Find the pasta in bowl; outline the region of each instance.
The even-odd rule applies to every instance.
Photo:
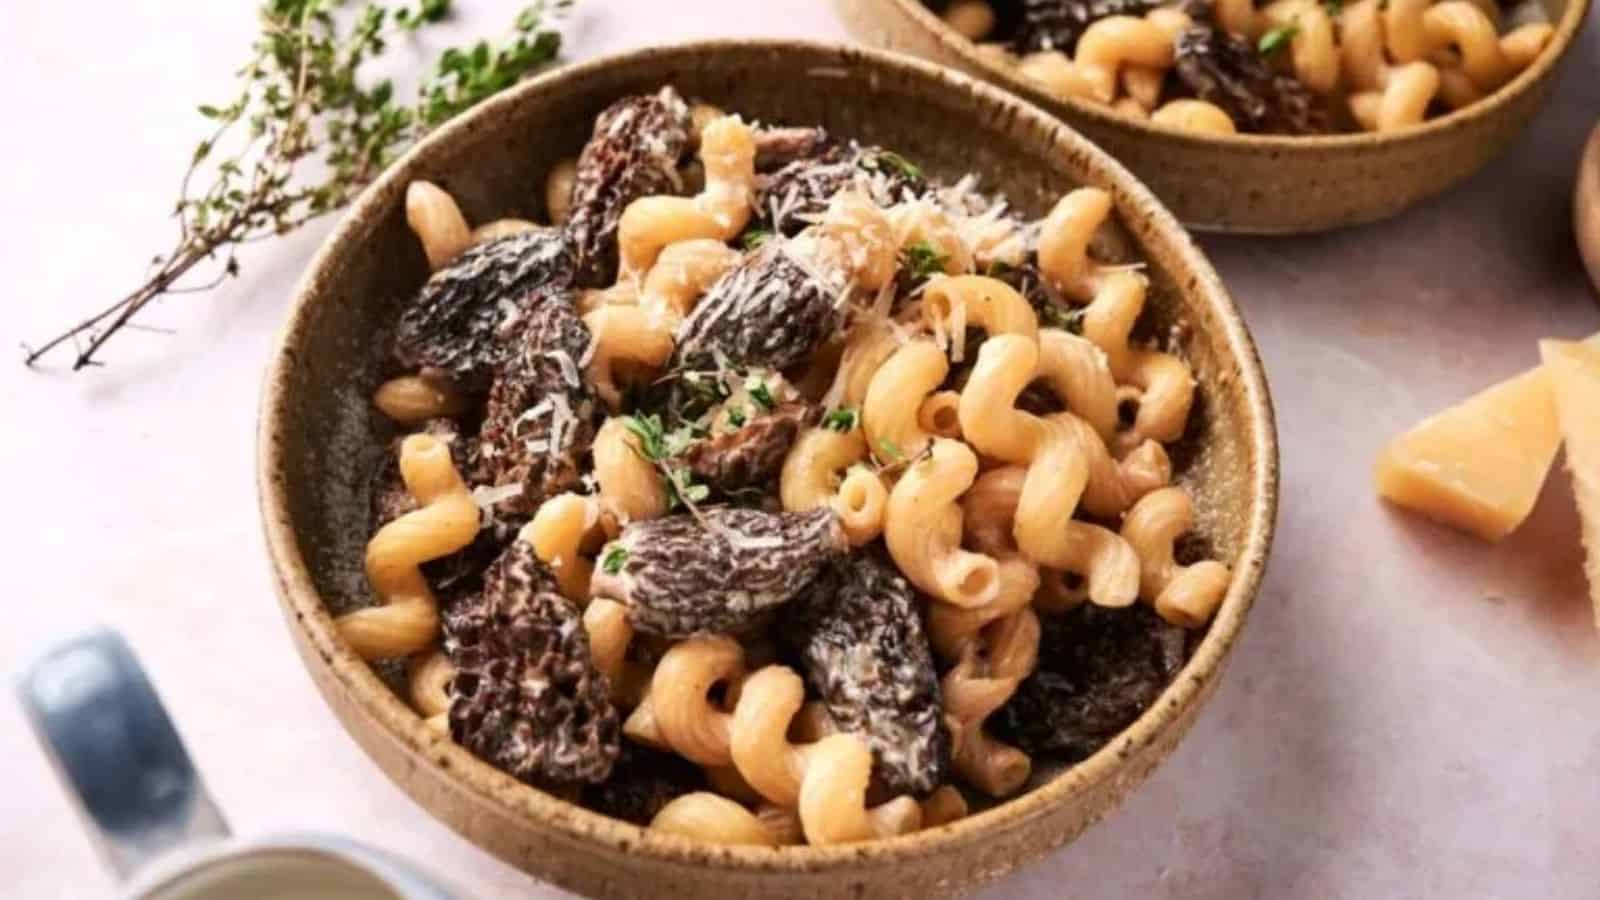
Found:
[[[714,44],[645,52],[538,79],[445,130],[383,178],[314,264],[268,385],[263,421],[263,513],[294,636],[325,695],[362,744],[426,806],[473,840],[533,871],[597,896],[629,896],[627,877],[660,876],[678,896],[943,893],[1000,873],[1081,831],[1171,749],[1209,692],[1258,582],[1272,523],[1276,459],[1265,387],[1242,323],[1190,241],[1126,174],[1064,128],[958,76],[889,57],[801,45]],[[929,137],[927,122],[957,122],[988,141]],[[871,93],[857,103],[825,103],[821,86]]]
[[[1570,50],[1587,13],[1589,0],[1271,0],[836,0],[836,6],[863,39],[960,67],[1011,89],[1067,120],[1132,168],[1193,228],[1252,233],[1314,232],[1386,218],[1460,181],[1495,157],[1545,103],[1559,59]]]

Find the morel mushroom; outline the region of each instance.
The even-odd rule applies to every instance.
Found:
[[[693,515],[683,514],[628,524],[618,538],[604,547],[591,586],[593,595],[612,598],[628,607],[630,620],[640,632],[679,639],[700,632],[736,633],[744,631],[805,590],[829,561],[843,556],[848,546],[836,514],[826,509],[803,513],[780,513],[716,506]]]
[[[944,727],[939,684],[913,588],[892,567],[871,556],[859,554],[830,566],[801,600],[786,608],[784,633],[803,662],[806,680],[818,692],[840,730],[861,735],[874,752],[877,776],[891,793],[927,794],[946,781],[951,741]]]
[[[788,235],[796,234],[826,210],[832,198],[842,189],[853,186],[860,187],[878,206],[885,207],[926,194],[930,188],[919,169],[896,154],[879,147],[850,145],[822,144],[817,154],[793,161],[773,173],[758,178],[756,201],[756,221],[759,226]]]
[[[744,423],[733,430],[703,438],[689,445],[678,457],[696,480],[705,483],[711,490],[725,494],[762,483],[777,475],[790,448],[802,430],[816,422],[820,416],[819,408],[807,402],[779,403],[772,411],[739,410],[739,420]]]
[[[1242,131],[1305,134],[1325,131],[1327,124],[1310,91],[1296,79],[1275,73],[1251,43],[1208,25],[1196,23],[1177,39],[1175,72],[1185,87],[1200,99],[1214,104],[1226,111]]]
[[[674,89],[666,87],[654,94],[633,96],[614,103],[597,117],[592,136],[578,159],[567,230],[576,248],[580,284],[586,287],[604,287],[615,282],[618,264],[617,226],[624,209],[635,200],[650,195],[679,193],[681,188],[678,165],[691,143],[691,119],[688,105]]]
[[[508,511],[530,515],[545,498],[573,487],[580,481],[579,459],[591,447],[603,409],[583,370],[583,363],[589,352],[592,337],[573,307],[571,295],[549,296],[531,310],[520,349],[506,364],[490,391],[481,436],[479,475],[496,485],[522,484],[522,496],[505,502]]]
[[[994,719],[998,732],[1031,754],[1056,753],[1072,760],[1088,757],[1136,719],[1159,695],[1184,664],[1185,632],[1165,622],[1144,604],[1115,610],[1086,603],[1062,615],[1044,617],[1036,671],[1028,677]]]
[[[823,127],[771,127],[759,129],[755,135],[755,168],[762,172],[771,171],[799,160],[816,157],[832,144],[831,138]]]
[[[600,784],[587,786],[582,796],[584,805],[602,814],[643,826],[648,824],[667,803],[679,796],[706,788],[706,780],[701,768],[674,753],[661,752],[630,742],[624,742],[618,759],[608,779]]]
[[[573,281],[576,263],[572,246],[559,229],[533,228],[472,246],[444,268],[434,273],[400,315],[395,338],[395,356],[409,368],[438,368],[468,390],[484,390],[513,347],[530,309],[546,294],[566,290]]]
[[[1113,15],[1141,17],[1146,13],[1164,4],[1165,0],[1022,0],[1020,20],[1011,39],[1012,48],[1019,53],[1055,50],[1070,55],[1075,53],[1077,43],[1083,32],[1095,21]]]
[[[601,782],[608,777],[620,751],[620,726],[607,679],[595,670],[578,608],[560,594],[554,578],[525,541],[517,541],[489,568],[482,593],[458,603],[444,615],[445,650],[455,667],[448,718],[452,737],[473,753],[523,781],[538,785]]]
[[[771,241],[746,256],[714,284],[678,329],[675,347],[666,367],[669,374],[751,368],[782,369],[809,358],[816,348],[836,331],[843,314],[841,297],[847,288],[846,276],[799,257],[806,251],[786,241]]]

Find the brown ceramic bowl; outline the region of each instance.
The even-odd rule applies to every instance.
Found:
[[[1189,228],[1208,231],[1263,234],[1307,233],[1387,219],[1463,180],[1502,152],[1546,102],[1554,82],[1557,64],[1572,46],[1591,0],[1541,0],[1556,28],[1551,43],[1531,66],[1485,100],[1404,131],[1303,137],[1264,135],[1198,136],[1122,116],[1090,103],[1051,95],[1006,66],[976,52],[973,43],[949,27],[920,0],[834,0],[839,11],[856,35],[868,44],[902,51],[967,71],[1019,95],[1068,122],[1134,171]]]
[[[1001,92],[932,65],[876,52],[789,42],[715,42],[648,50],[569,67],[521,85],[454,121],[417,147],[364,193],[317,255],[298,291],[264,390],[259,437],[259,488],[267,542],[290,632],[317,685],[341,721],[381,767],[431,813],[506,861],[573,890],[607,898],[935,897],[985,882],[1066,842],[1118,804],[1178,743],[1210,696],[1258,588],[1274,526],[1277,479],[1275,429],[1265,378],[1246,326],[1211,267],[1171,215],[1128,172],[1067,127]],[[768,122],[821,123],[837,134],[888,145],[945,178],[976,170],[1031,213],[1042,214],[1059,194],[1079,184],[1111,190],[1123,227],[1102,250],[1147,258],[1153,281],[1150,328],[1188,323],[1181,343],[1202,385],[1189,439],[1172,450],[1186,480],[1198,494],[1202,533],[1233,567],[1233,581],[1219,613],[1180,676],[1138,721],[1092,758],[1071,767],[1040,771],[1031,792],[955,823],[904,837],[850,846],[772,849],[705,845],[651,832],[585,810],[508,777],[430,730],[373,668],[354,655],[335,629],[333,615],[368,598],[360,567],[368,525],[368,476],[392,433],[368,401],[380,379],[384,340],[399,306],[427,276],[423,254],[403,221],[403,194],[410,179],[428,178],[449,188],[474,222],[508,214],[540,218],[538,195],[548,168],[580,147],[596,114],[611,100],[665,84]]]

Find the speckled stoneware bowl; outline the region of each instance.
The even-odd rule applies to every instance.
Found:
[[[318,687],[357,741],[420,804],[471,840],[513,864],[574,890],[605,898],[926,898],[948,895],[993,878],[1066,842],[1117,805],[1178,743],[1210,696],[1260,583],[1274,526],[1277,480],[1275,431],[1266,382],[1247,328],[1210,265],[1171,215],[1128,172],[1067,127],[1009,96],[945,69],[884,53],[786,42],[717,42],[648,50],[569,67],[521,85],[448,125],[399,162],[362,196],[316,257],[294,300],[278,354],[267,375],[260,422],[259,483],[266,538],[291,634]],[[1035,215],[1073,185],[1098,185],[1113,193],[1123,229],[1107,235],[1101,253],[1147,258],[1154,285],[1149,326],[1164,333],[1176,323],[1201,385],[1188,440],[1172,449],[1183,480],[1198,493],[1201,533],[1233,567],[1233,581],[1219,613],[1180,676],[1141,718],[1094,757],[1067,769],[1041,769],[1030,792],[953,824],[890,840],[827,848],[772,849],[705,845],[650,832],[588,811],[509,778],[430,729],[340,638],[332,615],[369,597],[360,573],[368,526],[368,475],[392,434],[368,400],[380,379],[384,339],[400,305],[427,276],[423,254],[404,223],[403,194],[411,178],[430,178],[451,190],[474,222],[511,214],[542,219],[539,199],[547,169],[579,149],[596,114],[612,100],[665,85],[767,122],[820,123],[836,134],[888,145],[947,179],[974,170]]]
[[[1554,82],[1558,62],[1572,46],[1591,0],[1541,0],[1556,27],[1550,45],[1531,66],[1484,101],[1403,131],[1383,135],[1363,133],[1305,137],[1262,135],[1199,136],[1118,115],[1086,101],[1058,98],[1018,75],[1013,68],[976,52],[973,43],[950,28],[920,0],[835,0],[835,5],[858,38],[871,45],[903,51],[967,71],[1018,94],[1068,122],[1131,169],[1188,227],[1208,231],[1268,234],[1315,232],[1385,219],[1464,180],[1502,152],[1544,105]]]

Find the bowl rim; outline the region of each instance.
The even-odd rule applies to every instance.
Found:
[[[975,50],[976,43],[956,32],[920,0],[836,0],[840,3],[885,4],[895,7],[968,66],[982,72],[989,79],[1050,112],[1063,107],[1075,115],[1093,121],[1096,126],[1121,127],[1140,135],[1198,145],[1276,153],[1308,150],[1325,152],[1374,148],[1424,140],[1479,117],[1493,114],[1543,79],[1571,49],[1591,5],[1591,0],[1568,0],[1548,44],[1529,66],[1484,98],[1440,116],[1390,132],[1346,132],[1302,136],[1273,134],[1239,133],[1222,135],[1200,134],[1118,114],[1105,107],[1078,98],[1053,95],[1016,72],[1014,66],[1001,65]]]
[[[1196,702],[1219,674],[1259,590],[1276,523],[1279,465],[1275,417],[1261,360],[1241,314],[1213,267],[1170,211],[1124,167],[1068,125],[1004,91],[971,76],[917,58],[878,49],[790,39],[711,39],[647,47],[564,65],[500,93],[436,130],[396,161],[360,195],[319,248],[296,287],[264,379],[257,428],[257,488],[265,541],[287,627],[321,659],[302,653],[308,667],[323,665],[347,698],[415,760],[476,801],[575,841],[658,863],[756,873],[817,872],[926,857],[970,845],[1043,817],[1054,807],[1118,777],[1125,757],[1152,742]],[[1169,240],[1174,260],[1194,284],[1185,291],[1213,309],[1246,405],[1247,443],[1257,464],[1249,478],[1255,495],[1229,589],[1207,633],[1177,676],[1139,718],[1092,756],[1066,768],[1032,790],[948,824],[895,837],[838,846],[756,847],[706,844],[614,819],[517,781],[452,742],[431,733],[422,720],[339,636],[334,620],[315,585],[293,529],[287,487],[276,477],[285,465],[286,442],[278,440],[291,417],[290,375],[325,274],[334,270],[350,246],[376,229],[374,213],[434,151],[527,101],[598,70],[659,60],[688,61],[753,51],[829,60],[909,73],[935,87],[970,91],[976,103],[1031,122],[1040,130],[1040,143],[1064,144],[1085,158],[1084,167],[1109,179],[1122,197],[1121,209],[1136,203],[1149,220],[1148,233]],[[331,703],[323,679],[312,678]],[[433,817],[457,826],[423,803]]]

